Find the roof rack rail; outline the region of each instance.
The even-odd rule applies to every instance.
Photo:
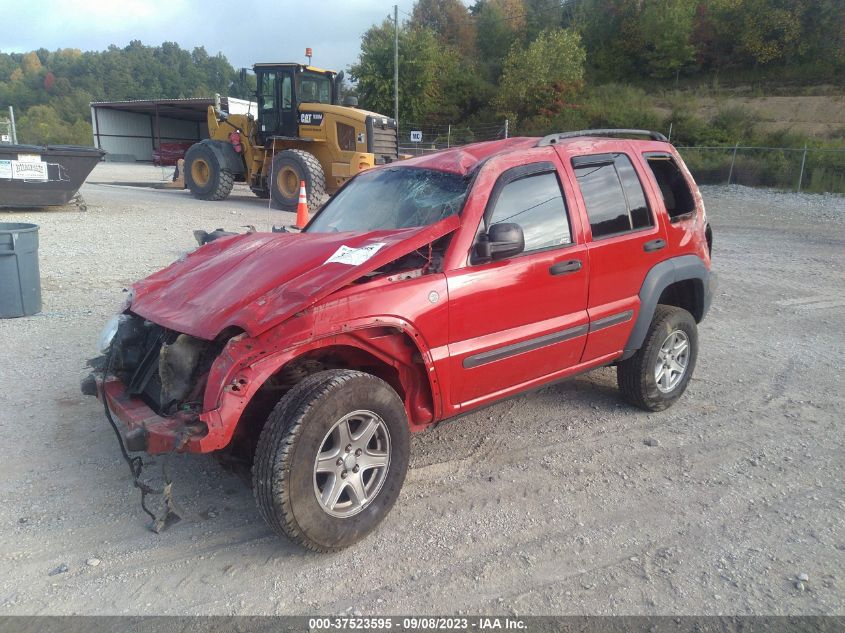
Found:
[[[538,147],[553,145],[565,139],[588,136],[601,136],[610,137],[633,136],[646,136],[655,141],[665,141],[669,140],[661,132],[637,129],[589,129],[575,131],[556,133],[545,136],[537,144]]]

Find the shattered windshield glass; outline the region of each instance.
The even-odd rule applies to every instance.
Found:
[[[363,172],[333,197],[323,208],[308,227],[307,232],[342,232],[346,231],[365,232],[377,230],[427,226],[449,216],[460,213],[468,190],[469,178],[455,174],[426,169],[399,166]]]

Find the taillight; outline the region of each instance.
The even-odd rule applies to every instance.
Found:
[[[232,143],[233,148],[236,153],[242,153],[241,137],[239,132],[233,132],[228,135],[231,145]]]

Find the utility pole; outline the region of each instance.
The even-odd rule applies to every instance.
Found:
[[[399,126],[399,99],[398,82],[399,78],[398,67],[398,42],[399,38],[398,23],[398,5],[394,5],[394,89],[394,118],[397,128],[397,142],[398,144]]]
[[[728,180],[728,185],[732,184],[731,183],[732,175],[734,168],[735,162],[738,146],[738,141],[737,141],[733,150],[732,158],[729,171]]]
[[[11,136],[12,144],[17,144],[16,126],[15,121],[14,115],[13,106],[9,105],[9,113],[11,129]]]
[[[807,145],[805,142],[801,164],[799,177],[797,189],[797,192],[800,193],[802,188],[803,175],[804,171],[807,153]]]

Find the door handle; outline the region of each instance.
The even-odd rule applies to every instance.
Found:
[[[579,260],[569,260],[567,261],[559,262],[553,265],[549,269],[549,273],[554,276],[559,275],[566,274],[580,270],[582,267],[582,262]]]
[[[646,242],[643,246],[643,250],[647,252],[651,252],[663,249],[666,245],[665,239],[660,238]]]

